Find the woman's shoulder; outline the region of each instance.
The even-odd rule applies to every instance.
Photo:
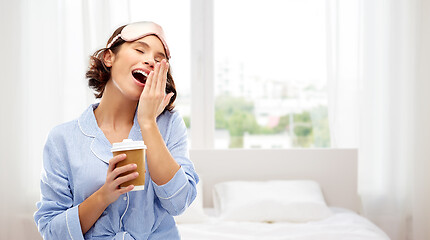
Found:
[[[73,120],[59,124],[53,127],[50,131],[48,136],[51,137],[57,138],[58,137],[62,137],[75,133],[79,128],[78,123],[78,119],[75,119]]]
[[[94,109],[94,104],[92,104],[77,118],[57,125],[52,128],[49,134],[49,136],[56,137],[64,136],[69,137],[72,135],[77,134],[84,134],[85,136],[85,130],[91,129],[94,128],[91,124],[95,121],[93,118],[92,113],[93,107]]]

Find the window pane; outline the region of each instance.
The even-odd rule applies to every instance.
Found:
[[[164,29],[171,54],[170,64],[173,78],[175,82],[177,92],[176,105],[175,109],[181,114],[189,129],[190,117],[190,101],[191,97],[190,72],[190,19],[190,0],[183,0],[179,1],[171,0],[159,1],[137,0],[130,0],[130,7],[131,22],[140,21],[152,21],[161,25]]]
[[[215,0],[214,5],[214,47],[215,59],[214,63],[215,95],[215,120],[216,124],[215,139],[215,148],[278,148],[301,147],[329,147],[330,142],[329,135],[327,110],[326,69],[326,24],[325,1],[317,0],[288,0],[284,1],[270,0],[264,2],[252,0]]]

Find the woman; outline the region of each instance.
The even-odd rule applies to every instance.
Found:
[[[44,169],[41,179],[41,201],[37,203],[35,218],[39,231],[45,239],[180,239],[173,217],[183,212],[189,206],[196,196],[196,184],[199,179],[188,156],[186,128],[182,119],[177,112],[173,111],[176,91],[169,69],[170,54],[161,26],[151,22],[137,22],[118,28],[109,39],[107,47],[96,51],[91,58],[89,70],[86,75],[89,80],[89,86],[95,90],[96,97],[101,99],[99,104],[93,104],[76,120],[57,126],[50,132],[44,150]],[[133,185],[119,189],[120,184],[137,177],[137,171],[122,177],[117,177],[122,173],[136,169],[135,165],[130,164],[123,167],[114,168],[116,164],[125,159],[125,155],[112,156],[111,149],[113,143],[128,139],[143,140],[147,147],[146,177],[144,190],[132,191]]]

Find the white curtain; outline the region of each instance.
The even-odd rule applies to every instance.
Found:
[[[3,187],[0,208],[0,239],[35,239],[38,234],[32,216],[36,208],[35,204],[39,199],[39,179],[42,166],[42,153],[47,134],[57,124],[77,118],[88,105],[95,101],[92,93],[87,86],[85,75],[90,54],[99,48],[104,47],[105,42],[115,28],[129,21],[129,1],[103,1],[99,0],[83,1],[49,0],[43,1],[19,0],[21,1],[0,1],[0,24],[2,32],[1,42],[2,54],[0,65],[1,93],[0,99],[1,109],[1,155],[0,179]]]
[[[351,8],[349,1],[329,0],[327,5],[331,16],[328,20],[330,32],[328,45],[337,46],[329,52],[329,88],[331,99],[329,103],[330,126],[333,147],[344,147],[359,146],[359,190],[363,205],[363,214],[379,226],[394,240],[414,239],[419,240],[430,239],[430,217],[428,205],[430,198],[428,183],[430,182],[429,167],[430,154],[428,146],[430,132],[429,121],[430,98],[429,89],[430,74],[429,70],[430,50],[429,32],[430,26],[430,7],[428,1],[394,0],[359,0],[357,5]],[[350,21],[351,16],[357,15],[357,23],[345,27],[343,23]],[[358,30],[351,32],[348,27]]]
[[[359,82],[359,66],[358,61],[359,47],[359,16],[359,0],[350,0],[346,1],[332,0],[327,0],[327,68],[328,102],[330,137],[332,147],[357,147],[358,139],[358,94],[357,90]]]

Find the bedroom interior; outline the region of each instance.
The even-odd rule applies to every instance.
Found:
[[[257,150],[253,149],[248,151],[232,150],[190,150],[190,157],[194,163],[202,182],[198,189],[199,193],[194,203],[181,215],[175,218],[184,239],[346,239],[389,239],[387,235],[379,228],[360,216],[362,212],[360,198],[357,192],[357,149],[313,149]]]
[[[284,53],[286,64],[273,65],[279,70],[272,75],[283,75],[289,72],[311,76],[320,75],[327,81],[324,86],[329,146],[321,147],[315,142],[299,142],[292,137],[281,143],[287,136],[284,131],[270,136],[242,132],[239,140],[229,135],[229,142],[221,138],[228,134],[229,129],[217,129],[216,111],[218,91],[227,82],[216,77],[227,69],[233,77],[242,78],[240,73],[225,67],[237,64],[229,59],[220,68],[216,61],[224,53],[217,47],[228,38],[219,36],[224,30],[236,38],[264,25],[273,32],[287,26],[296,31],[279,35],[278,41],[286,41],[305,32],[311,34],[311,24],[301,28],[300,21],[280,22],[270,21],[272,16],[257,19],[262,25],[252,25],[244,12],[251,11],[251,5],[261,7],[261,11],[288,12],[291,16],[294,11],[285,9],[270,10],[282,1],[270,0],[270,4],[248,0],[248,8],[233,5],[222,13],[222,0],[189,0],[154,3],[134,0],[114,1],[78,1],[50,0],[38,3],[28,0],[0,2],[0,25],[6,37],[0,39],[3,56],[0,60],[1,74],[1,139],[2,164],[0,178],[4,185],[0,206],[0,239],[41,239],[32,217],[40,196],[39,187],[42,153],[47,134],[54,125],[76,118],[94,99],[84,78],[88,55],[105,41],[104,36],[121,23],[150,18],[164,26],[172,41],[172,64],[179,87],[178,112],[189,113],[190,129],[190,156],[201,179],[196,200],[184,213],[176,218],[183,239],[340,239],[347,236],[355,239],[430,240],[430,190],[429,186],[430,150],[427,145],[430,138],[430,67],[430,2],[423,0],[376,1],[356,0],[302,1],[314,10],[298,14],[308,18],[319,5],[323,24],[316,27],[325,40],[316,44],[311,38],[293,38],[295,45],[285,46],[290,50],[310,50],[297,59],[297,63],[314,61],[320,48],[325,63],[311,69],[288,67],[296,63]],[[274,122],[266,114],[277,108],[281,113],[286,106],[275,101],[269,108],[260,102],[253,107],[263,118],[257,120],[273,127],[282,120],[289,122],[309,115],[290,115],[291,119],[279,118]],[[218,21],[220,17],[236,16],[235,12],[241,13],[230,29]],[[272,66],[264,54],[259,56],[263,69]],[[152,8],[144,17],[137,10],[143,7]],[[282,88],[273,80],[272,88],[277,95]],[[253,85],[257,95],[266,88]],[[321,115],[317,111],[305,125]],[[243,85],[231,85],[234,90],[240,91]],[[243,78],[260,84],[259,78]],[[173,41],[178,39],[186,41],[187,46]],[[236,24],[241,24],[245,27],[237,32]],[[261,33],[255,40],[265,39]],[[300,47],[301,39],[308,47]],[[278,46],[275,40],[268,47]],[[168,13],[161,16],[161,8]]]

